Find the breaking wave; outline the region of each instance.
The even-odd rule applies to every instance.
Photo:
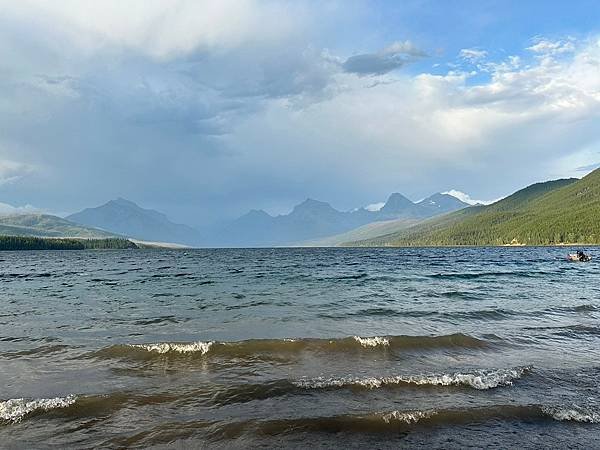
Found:
[[[0,420],[11,423],[16,423],[21,421],[26,416],[41,411],[48,411],[53,409],[64,408],[69,406],[75,403],[76,398],[73,394],[66,397],[46,398],[29,400],[22,398],[11,399],[0,402]]]
[[[600,412],[576,406],[570,407],[566,407],[543,406],[541,409],[543,413],[559,421],[572,421],[584,423],[600,423]]]
[[[160,354],[164,354],[172,352],[184,354],[187,353],[199,353],[202,355],[206,354],[210,349],[214,342],[205,342],[197,341],[199,342],[187,343],[166,343],[144,344],[130,344],[129,346],[134,349],[139,349]]]
[[[358,342],[362,346],[366,348],[370,347],[385,346],[389,346],[390,342],[388,338],[382,337],[370,337],[364,338],[357,336],[353,336],[354,340]]]
[[[250,357],[260,354],[290,354],[306,351],[318,353],[355,352],[364,350],[373,351],[377,350],[381,351],[451,349],[483,349],[492,345],[489,341],[480,339],[464,334],[457,333],[449,335],[429,336],[383,336],[365,337],[355,336],[347,338],[333,339],[261,339],[230,342],[201,341],[188,343],[169,342],[141,344],[123,344],[110,346],[87,355],[87,357],[114,358],[136,358],[147,359],[156,356],[171,356],[184,355],[193,356]]]
[[[459,373],[435,375],[403,375],[387,377],[370,377],[358,378],[352,377],[304,379],[294,382],[296,386],[308,389],[320,389],[336,387],[360,387],[372,389],[395,385],[436,386],[463,386],[481,390],[491,389],[502,386],[511,386],[515,380],[519,379],[525,374],[531,371],[531,367],[518,367],[520,368],[493,370],[481,370],[470,373]]]

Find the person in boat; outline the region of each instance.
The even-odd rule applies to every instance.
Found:
[[[587,255],[583,252],[583,251],[579,250],[575,253],[571,254],[568,255],[568,259],[572,261],[574,261],[587,262],[591,260],[591,256]]]
[[[583,262],[587,262],[591,260],[591,256],[587,255],[582,251],[580,250],[575,253],[577,254],[569,255],[571,260]]]

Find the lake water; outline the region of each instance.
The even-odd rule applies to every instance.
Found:
[[[600,263],[567,263],[565,248],[469,248],[461,249],[314,249],[146,250],[61,252],[7,252],[0,255],[0,446],[6,448],[214,448],[382,448],[555,447],[588,448],[600,446]]]

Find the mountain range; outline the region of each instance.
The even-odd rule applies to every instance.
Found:
[[[333,208],[330,204],[312,199],[308,199],[293,208],[289,214],[272,216],[262,210],[253,210],[238,219],[223,226],[213,237],[215,244],[219,246],[250,246],[311,245],[309,241],[334,236],[376,222],[395,220],[404,220],[413,223],[438,215],[464,208],[469,205],[448,194],[435,194],[415,204],[400,193],[393,193],[379,211],[372,211],[362,208],[351,211],[340,211]]]
[[[63,218],[45,214],[21,214],[0,216],[0,234],[9,235],[47,237],[69,237],[90,238],[123,237],[144,241],[169,243],[208,247],[221,246],[229,247],[242,246],[310,245],[306,241],[331,237],[335,240],[337,235],[372,224],[373,229],[379,229],[380,225],[404,221],[407,225],[416,223],[430,217],[466,207],[465,203],[447,194],[435,194],[415,204],[399,193],[393,193],[380,211],[372,211],[362,208],[347,212],[338,211],[327,203],[309,199],[294,207],[291,213],[274,217],[261,210],[253,210],[241,217],[217,228],[200,231],[188,226],[172,222],[163,214],[155,210],[143,208],[131,201],[121,198],[109,201],[101,206],[86,209]],[[364,238],[372,235],[363,233],[347,236]],[[348,239],[336,240],[336,244]]]
[[[0,235],[51,237],[97,238],[124,237],[145,241],[179,243],[194,246],[216,247],[299,246],[423,246],[456,245],[537,245],[579,243],[600,243],[600,168],[581,179],[565,179],[533,184],[493,204],[471,206],[448,194],[435,194],[416,203],[398,193],[391,194],[381,209],[376,211],[360,208],[350,211],[339,211],[326,202],[308,199],[294,207],[289,214],[273,216],[261,210],[252,210],[239,218],[202,233],[194,228],[172,222],[162,213],[141,207],[133,202],[120,198],[94,208],[89,208],[64,218],[43,214],[21,214],[0,216]]]

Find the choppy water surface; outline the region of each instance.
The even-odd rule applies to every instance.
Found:
[[[535,448],[562,446],[587,448],[600,446],[600,264],[567,263],[564,248],[503,249],[281,249],[162,251],[164,250],[0,253],[0,446],[11,448],[220,447],[224,448],[273,447],[465,448],[472,446]]]

